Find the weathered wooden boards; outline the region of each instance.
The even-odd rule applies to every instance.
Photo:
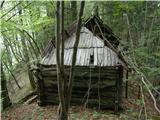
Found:
[[[90,64],[90,59],[91,55],[94,55],[94,60],[93,64],[96,66],[114,66],[120,63],[121,63],[121,61],[113,50],[108,47],[104,45],[104,40],[103,40],[97,36],[96,36],[89,30],[85,27],[82,27],[78,48],[77,52],[76,65],[85,66],[89,66]],[[72,62],[73,46],[75,42],[75,38],[76,36],[74,33],[73,35],[64,41],[64,65],[71,65]],[[48,47],[48,51],[41,61],[41,64],[50,65],[56,65],[56,48],[52,47],[51,48],[50,50]]]
[[[75,71],[75,77],[73,87],[72,97],[71,104],[74,105],[85,105],[90,107],[105,108],[111,108],[116,110],[116,111],[121,107],[122,89],[122,81],[123,67],[119,66],[111,67],[95,67],[97,66],[92,67],[80,66],[76,66]],[[48,104],[59,104],[58,97],[57,78],[56,74],[57,74],[56,70],[56,66],[50,66],[40,65],[38,71],[37,69],[37,73],[39,92],[38,90],[39,100],[41,105]],[[65,72],[67,77],[69,77],[70,68],[69,66],[65,66]]]

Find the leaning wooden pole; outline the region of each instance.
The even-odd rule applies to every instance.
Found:
[[[70,103],[72,91],[73,84],[74,74],[74,69],[76,62],[77,50],[79,42],[80,34],[81,26],[82,22],[82,18],[84,9],[85,1],[83,1],[82,0],[81,5],[78,18],[78,23],[76,33],[76,39],[74,45],[72,59],[71,71],[70,72],[69,81],[67,93],[68,93],[67,100],[66,105],[67,103],[66,107],[68,107],[66,108],[68,112],[68,109],[70,107]]]

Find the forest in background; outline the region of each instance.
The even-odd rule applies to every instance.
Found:
[[[20,88],[15,76],[14,77],[13,71],[18,68],[25,69],[27,70],[30,82],[33,89],[35,88],[34,80],[30,70],[32,65],[34,65],[41,60],[41,55],[45,47],[50,40],[54,40],[56,20],[55,16],[56,6],[55,1],[16,1],[12,2],[6,1],[2,1],[1,4],[1,36],[0,40],[1,46],[1,77],[2,75],[1,90],[6,89],[6,81],[10,80],[10,77],[13,77],[18,87]],[[138,1],[134,2],[122,1],[113,2],[109,1],[106,2],[86,1],[84,11],[83,17],[83,21],[90,17],[93,13],[97,13],[104,22],[112,28],[114,33],[121,38],[120,43],[121,47],[125,52],[137,65],[141,71],[153,85],[156,90],[160,91],[160,23],[160,2],[156,1],[153,2],[149,1]],[[77,19],[77,15],[80,7],[80,2],[70,1],[65,2],[64,14],[65,28]],[[132,73],[129,80],[134,81],[132,80],[139,81],[138,75],[136,73]],[[3,92],[2,97],[3,102],[3,93],[5,97],[8,92]],[[152,86],[150,89],[153,90]]]

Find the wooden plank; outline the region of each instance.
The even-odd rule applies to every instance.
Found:
[[[70,55],[69,54],[70,51],[69,50],[65,50],[64,53],[65,54],[64,63],[66,65],[70,65],[68,64]]]
[[[68,57],[69,55],[68,64],[69,65],[73,64],[72,63],[72,58],[73,52],[72,48],[69,52]]]
[[[56,64],[56,49],[55,51],[52,55],[52,59],[51,57],[49,64],[51,65]]]
[[[83,54],[82,55],[81,64],[84,65],[86,60],[86,50],[83,49],[82,52]]]

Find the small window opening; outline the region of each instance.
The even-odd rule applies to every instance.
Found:
[[[94,63],[94,54],[93,54],[91,55],[90,56],[90,60],[89,64],[93,65]]]

